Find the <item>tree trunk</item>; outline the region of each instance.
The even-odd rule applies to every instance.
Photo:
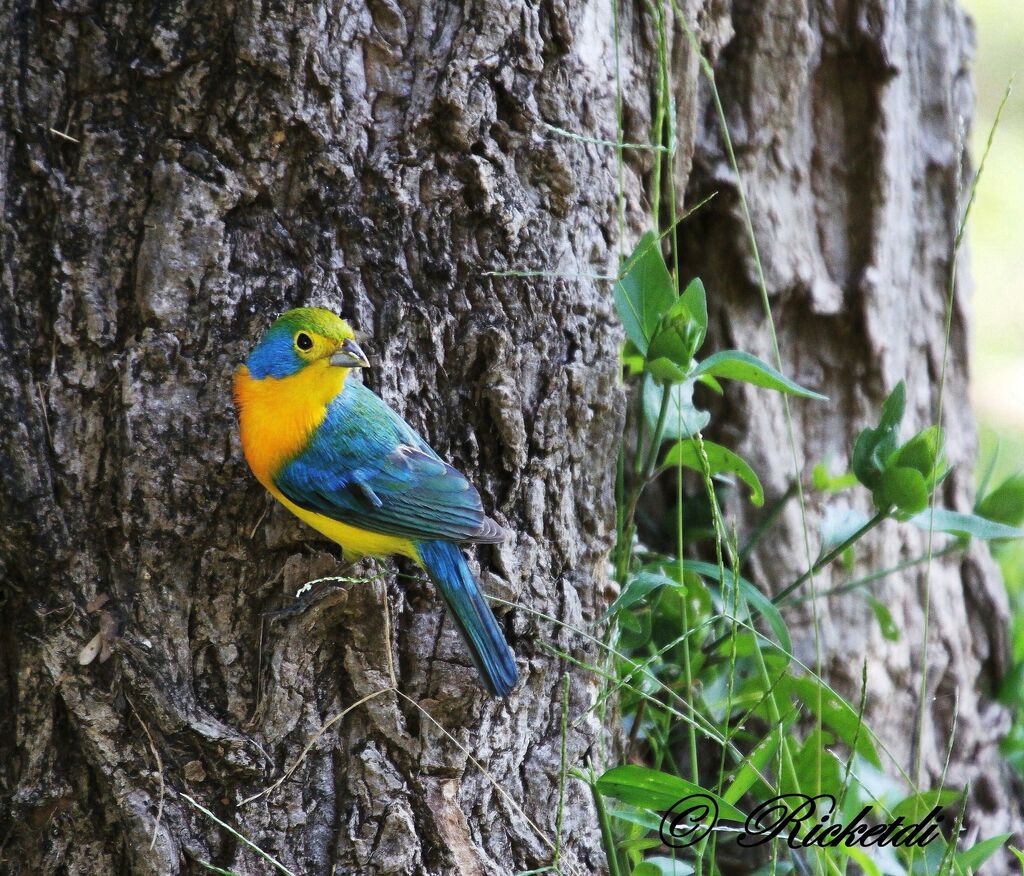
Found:
[[[969,20],[952,2],[905,8],[882,2],[810,4],[791,0],[771,5],[741,1],[702,20],[703,50],[712,60],[752,217],[786,375],[831,397],[829,403],[791,402],[796,452],[806,483],[816,461],[842,472],[859,429],[877,423],[882,400],[901,378],[908,382],[904,438],[936,421],[943,367],[944,323],[957,225],[967,202],[972,172],[965,149],[974,100],[968,73],[973,40]],[[822,673],[855,705],[860,699],[862,666],[868,667],[866,721],[886,745],[885,769],[895,776],[901,768],[924,788],[938,787],[951,746],[945,787],[971,787],[965,822],[967,843],[1004,831],[1021,831],[1019,783],[999,754],[998,743],[1009,727],[1009,713],[993,699],[993,689],[1006,669],[1008,600],[987,548],[976,544],[965,557],[948,556],[873,583],[873,595],[888,607],[900,631],[898,641],[886,640],[862,593],[817,599]],[[703,278],[713,302],[711,348],[738,347],[775,361],[735,178],[731,173],[710,91],[703,85],[691,114],[696,148],[687,193],[690,204],[715,191],[718,196],[681,227],[686,271]],[[947,457],[955,471],[940,490],[939,504],[966,512],[972,506],[975,435],[968,399],[968,273],[963,257],[956,270],[942,407]],[[776,498],[792,483],[793,463],[781,397],[732,383],[716,416],[726,443],[750,460]],[[793,502],[754,556],[750,573],[758,585],[775,592],[809,566],[798,502]],[[928,552],[928,534],[906,524],[885,523],[856,548],[858,574],[883,569]],[[813,612],[808,603],[787,613],[802,661],[814,667]],[[826,499],[819,493],[807,498],[812,557],[818,553],[816,530]],[[815,576],[819,592],[842,583],[851,575],[834,568]],[[870,499],[862,489],[860,509],[870,514]],[[919,698],[922,670],[927,673],[925,700]]]
[[[558,807],[562,672],[570,673],[569,716],[587,712],[596,682],[552,654],[545,643],[588,659],[586,643],[533,611],[579,626],[603,606],[615,453],[622,413],[609,286],[588,277],[609,272],[642,226],[650,155],[627,151],[620,220],[615,150],[546,128],[614,140],[619,77],[625,140],[649,141],[656,46],[645,5],[614,9],[603,3],[401,2],[138,6],[2,5],[0,404],[6,426],[0,438],[0,561],[5,583],[0,716],[0,860],[11,873],[203,873],[197,860],[253,875],[272,866],[184,798],[186,793],[297,873],[506,873],[549,863]],[[831,395],[831,405],[793,405],[800,465],[845,452],[890,387],[906,376],[915,425],[934,418],[952,234],[963,196],[969,29],[954,5],[903,13],[878,3],[784,3],[686,4],[715,65],[749,197],[788,374]],[[430,587],[414,572],[341,586],[302,615],[264,624],[261,613],[287,605],[304,581],[343,573],[336,553],[269,499],[244,468],[229,398],[230,373],[273,315],[300,302],[326,305],[353,319],[374,362],[366,380],[479,487],[488,510],[516,535],[509,544],[475,552],[486,589],[524,607],[500,612],[525,680],[507,702],[486,698]],[[926,784],[940,773],[955,703],[959,720],[948,785],[973,782],[968,818],[989,833],[1014,821],[995,743],[1007,719],[985,690],[1002,669],[1005,598],[982,551],[933,564],[922,770]],[[716,190],[720,195],[682,227],[688,272],[703,276],[714,300],[715,340],[772,358],[739,205],[697,59],[677,30],[672,43],[679,140],[674,183],[690,197]],[[916,760],[911,744],[922,655],[924,576],[919,569],[876,585],[904,629],[898,643],[883,640],[865,603],[851,596],[819,603],[824,668],[846,692],[856,691],[862,659],[869,659],[869,721],[905,769]],[[732,388],[718,419],[778,495],[787,485],[786,434],[778,399]],[[944,403],[949,459],[958,466],[942,497],[951,507],[969,506],[973,432],[966,411],[964,271],[959,272]],[[566,783],[564,871],[602,871],[592,807],[579,782]],[[791,510],[755,559],[756,579],[770,588],[806,564],[799,517]],[[923,537],[904,528],[882,530],[859,558],[873,569],[923,550]],[[575,764],[602,731],[588,721],[570,724],[567,753]],[[573,279],[487,276],[507,269],[583,274]],[[389,653],[402,694],[389,690]],[[250,798],[298,766],[271,794]],[[814,661],[809,631],[801,655]]]
[[[341,2],[322,4],[3,4],[0,157],[4,215],[0,357],[4,593],[0,758],[5,873],[201,873],[197,860],[251,875],[272,867],[183,798],[188,794],[293,871],[303,873],[500,873],[539,867],[552,860],[560,771],[563,662],[545,644],[588,658],[585,643],[531,610],[579,627],[605,602],[604,561],[612,535],[614,462],[623,405],[615,365],[618,337],[607,283],[487,276],[484,272],[526,268],[595,275],[614,269],[619,236],[615,151],[549,132],[544,124],[603,138],[615,137],[615,60],[611,9],[605,4]],[[274,315],[299,303],[325,304],[353,320],[374,363],[368,382],[479,487],[488,510],[515,534],[509,544],[475,552],[486,589],[529,610],[500,611],[524,680],[507,702],[483,695],[462,645],[422,576],[346,585],[301,616],[263,625],[261,613],[288,604],[303,581],[340,573],[337,553],[273,502],[246,470],[229,397],[232,371]],[[566,787],[563,864],[570,873],[600,870],[595,818],[584,785]],[[627,14],[621,24],[624,88],[648,88],[651,46]],[[594,702],[594,677],[573,671],[568,710],[575,719]],[[595,740],[596,720],[571,727],[566,746],[574,764]],[[243,804],[296,764],[295,773],[269,794]],[[387,690],[390,648],[402,696]],[[624,207],[635,216],[639,186]]]

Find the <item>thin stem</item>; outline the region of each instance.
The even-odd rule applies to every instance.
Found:
[[[632,143],[602,139],[588,136],[557,127],[548,123],[541,122],[541,126],[548,131],[569,139],[588,144],[612,147],[621,150],[636,150],[656,152],[667,152],[668,148],[655,144]]]
[[[978,187],[1004,107],[1011,93],[1013,81],[1012,77],[1005,90],[992,124],[978,170],[973,178],[969,199],[954,234],[944,315],[944,339],[939,381],[936,423],[941,428],[943,417],[943,409],[952,319],[953,303],[956,291],[956,278],[959,253]],[[931,576],[934,528],[933,520],[937,491],[933,491],[931,498],[927,546],[928,560],[925,567],[921,648],[921,678],[918,693],[918,715],[914,735],[912,772],[916,783],[920,782],[922,767],[922,746],[927,696],[928,660],[927,649],[930,630],[931,594]],[[914,855],[911,849],[911,861]]]
[[[777,594],[772,597],[771,601],[776,604],[782,604],[790,594],[817,573],[840,557],[845,551],[882,522],[888,518],[888,512],[877,512],[873,517],[836,547],[820,558],[806,571]]]
[[[617,549],[618,558],[617,571],[619,583],[625,583],[625,574],[628,569],[628,552],[631,548],[635,512],[642,492],[651,479],[656,465],[658,452],[663,441],[665,426],[670,400],[671,386],[666,384],[664,388],[656,427],[644,461],[637,466],[637,481],[630,490],[623,519],[623,549]],[[644,417],[642,409],[639,416],[640,424],[638,441],[642,441],[642,427]],[[642,447],[638,442],[636,457],[638,461],[643,458]],[[641,389],[637,397],[643,397]]]
[[[636,416],[637,420],[636,431],[636,443],[633,464],[634,473],[638,478],[642,475],[643,467],[643,456],[642,451],[644,443],[646,428],[646,418],[644,410],[642,385],[637,389],[636,396]]]
[[[766,282],[751,214],[745,192],[745,187],[733,146],[725,113],[715,79],[714,69],[702,51],[699,43],[676,0],[672,0],[672,5],[704,75],[707,79],[719,124],[722,140],[730,168],[735,176],[735,186],[744,220],[748,241],[756,270],[759,291],[776,368],[784,373],[785,369],[783,364]],[[782,401],[794,478],[796,484],[806,559],[810,569],[810,586],[813,593],[816,588],[805,499],[800,478],[800,461],[796,443],[795,431],[788,395],[782,394]],[[812,604],[812,619],[816,672],[821,676],[822,662],[819,619],[816,599]],[[816,722],[819,733],[821,729],[820,690]],[[821,760],[818,752],[817,771],[820,786]]]
[[[730,648],[729,665],[727,673],[727,688],[726,705],[724,713],[727,729],[727,738],[729,738],[728,723],[732,715],[735,690],[735,683],[737,648],[736,621],[739,613],[739,574],[740,560],[737,550],[731,551],[732,562],[731,569],[733,581],[732,594],[732,629],[730,637]],[[722,746],[717,787],[718,792],[721,793],[724,781],[727,762],[727,746]],[[713,835],[711,842],[711,859],[713,863],[716,859],[717,843],[717,835]],[[736,541],[736,531],[734,522],[732,536],[734,545]],[[743,726],[742,720],[738,726]]]
[[[680,454],[677,466],[676,479],[677,486],[676,533],[679,582],[685,587],[684,535],[682,508],[683,498],[682,484],[682,457]],[[693,676],[689,636],[683,641],[683,670],[686,689],[687,700],[693,697]],[[691,724],[688,734],[691,781],[699,785],[699,766],[696,733]],[[681,619],[684,632],[690,629],[689,607],[690,599],[688,591],[683,593]],[[682,407],[678,409],[678,429],[682,427]],[[723,762],[726,756],[724,746],[722,753]],[[698,858],[698,872],[702,862]]]
[[[562,681],[561,712],[561,722],[560,733],[561,737],[560,756],[559,791],[558,806],[556,814],[556,826],[555,847],[552,865],[557,866],[561,853],[565,795],[565,783],[567,764],[567,729],[570,680],[568,674],[563,674]]]
[[[888,517],[888,513],[878,512],[859,529],[846,539],[842,543],[812,564],[807,570],[796,579],[771,598],[771,603],[780,604],[801,585],[843,554],[848,548]],[[713,642],[703,648],[703,653],[708,654],[712,653],[729,638],[730,633],[724,633]],[[750,613],[749,621],[752,622],[762,615],[755,607],[747,606]],[[816,591],[811,594],[810,598],[816,601],[818,595]]]
[[[659,145],[663,141],[666,103],[665,58],[665,34],[662,8],[659,3],[648,3],[648,7],[656,20],[658,35],[658,79],[655,114],[652,133],[652,141]],[[651,204],[652,220],[655,227],[659,227],[660,202],[662,183],[661,179],[663,155],[659,153],[654,155],[651,189]]]
[[[596,779],[591,765],[588,784],[591,790],[595,807],[598,817],[602,840],[608,863],[610,876],[621,876],[614,838],[608,813],[601,793],[596,786]]]
[[[818,598],[824,598],[844,594],[863,586],[885,578],[890,575],[907,569],[928,561],[928,554],[923,554],[884,569],[879,570],[849,581],[834,588],[816,593]],[[932,554],[933,559],[944,557],[958,552],[964,549],[964,545],[959,542],[955,542]],[[798,604],[813,598],[809,593],[792,598],[788,604]]]
[[[614,553],[615,564],[617,570],[619,565],[619,556],[623,549],[623,542],[625,527],[624,507],[625,495],[625,453],[624,442],[620,442],[617,455],[615,491],[616,503],[616,539]],[[622,577],[617,573],[617,577],[621,584]]]
[[[647,700],[641,699],[634,714],[626,747],[627,757],[631,754],[635,748],[639,734],[640,728],[644,719],[647,704]],[[623,686],[619,684],[617,687]]]
[[[293,872],[239,832],[235,828],[218,818],[214,813],[187,794],[181,792],[180,796],[211,820],[226,830],[253,852],[261,857],[286,876],[296,876]]]
[[[664,384],[656,427],[648,451],[642,471],[644,481],[650,480],[656,466],[657,457],[663,440],[669,405],[671,400],[671,384]]]

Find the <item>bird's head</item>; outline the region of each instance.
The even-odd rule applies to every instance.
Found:
[[[354,339],[354,332],[348,323],[330,311],[320,308],[297,308],[284,313],[270,326],[253,349],[245,363],[250,376],[255,379],[287,377],[298,373],[311,364],[326,361],[331,366],[346,368],[361,368],[370,366],[367,358]]]

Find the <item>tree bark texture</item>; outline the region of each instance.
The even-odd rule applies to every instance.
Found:
[[[956,227],[965,207],[973,171],[965,147],[974,104],[970,76],[973,31],[965,14],[952,2],[919,7],[885,2],[790,3],[737,2],[703,20],[703,50],[712,60],[749,203],[786,375],[831,397],[829,403],[791,402],[796,452],[806,482],[813,463],[830,460],[834,471],[843,471],[859,429],[877,423],[882,400],[901,378],[908,382],[904,438],[935,422],[943,368],[944,324]],[[1021,828],[1019,783],[998,752],[1011,716],[994,700],[993,689],[1006,669],[1008,601],[986,547],[976,544],[966,556],[937,559],[874,583],[871,592],[889,608],[901,635],[887,641],[862,594],[854,593],[817,601],[823,674],[855,705],[860,699],[862,666],[867,666],[867,722],[887,747],[886,771],[904,770],[924,788],[938,787],[950,751],[945,787],[970,787],[965,842]],[[690,113],[695,147],[686,200],[692,203],[714,191],[718,196],[681,227],[686,271],[704,278],[713,307],[710,347],[737,347],[775,361],[735,179],[728,163],[711,94],[703,82]],[[963,253],[956,274],[942,408],[948,461],[956,468],[938,495],[943,506],[969,512],[974,494],[975,432],[968,400],[968,271]],[[776,394],[732,384],[715,414],[725,443],[751,460],[776,498],[791,484],[793,465],[782,401]],[[793,502],[754,556],[750,573],[759,586],[775,592],[809,565],[798,504]],[[885,523],[856,549],[856,573],[884,569],[928,551],[928,535],[906,524]],[[814,667],[813,612],[807,603],[787,613],[802,661]],[[815,587],[823,592],[851,577],[836,567],[816,576]],[[820,493],[808,506],[812,556],[817,555]],[[926,696],[918,697],[922,670],[927,672]],[[860,510],[873,513],[863,489]]]
[[[374,2],[141,5],[4,4],[2,28],[0,347],[3,611],[0,696],[3,867],[17,873],[193,873],[202,859],[247,875],[271,866],[183,799],[188,793],[298,873],[509,873],[546,864],[554,831],[558,794],[561,672],[571,671],[570,717],[586,713],[594,681],[553,656],[543,644],[587,656],[581,639],[523,609],[501,614],[525,681],[507,702],[482,696],[456,635],[420,576],[343,586],[301,616],[263,624],[306,580],[339,573],[338,555],[265,496],[244,468],[229,399],[230,373],[272,315],[301,302],[327,305],[353,319],[374,362],[367,381],[478,485],[488,508],[516,537],[474,554],[489,592],[578,626],[604,605],[604,557],[611,538],[611,481],[622,414],[610,289],[600,281],[486,276],[490,269],[606,274],[643,226],[650,154],[625,152],[623,222],[618,217],[615,151],[553,133],[545,125],[614,140],[618,65],[625,140],[650,140],[656,43],[645,4],[618,6],[618,54],[609,4]],[[898,378],[907,377],[914,425],[930,423],[941,364],[944,293],[956,214],[963,201],[963,134],[970,111],[967,23],[957,8],[783,1],[685,5],[717,74],[745,180],[788,374],[831,395],[831,405],[793,405],[800,463],[843,454]],[[923,763],[926,782],[940,772],[955,705],[959,718],[948,785],[972,782],[971,824],[1010,824],[1010,789],[995,748],[1007,715],[986,696],[1002,665],[1005,600],[983,552],[933,565]],[[687,272],[703,276],[713,301],[713,340],[772,358],[732,175],[695,56],[677,28],[670,39],[679,138],[673,182],[688,201],[714,190],[719,196],[682,227]],[[884,642],[864,602],[848,596],[819,604],[824,667],[843,692],[857,694],[862,660],[869,659],[869,719],[903,767],[910,765],[923,618],[920,570],[877,584],[904,632],[897,643]],[[778,398],[731,387],[716,420],[778,495],[787,487],[786,432]],[[966,407],[966,275],[960,271],[944,403],[950,461],[960,466],[944,489],[947,505],[968,507],[973,435]],[[595,819],[579,783],[568,783],[564,831],[567,872],[601,872]],[[792,510],[755,559],[754,578],[769,588],[805,565],[799,519]],[[922,535],[886,528],[859,557],[871,569],[922,551]],[[387,687],[390,648],[402,690],[445,728],[393,692],[380,694],[323,728],[347,707]],[[568,733],[569,756],[576,762],[601,731],[585,720]],[[297,771],[271,794],[241,805],[298,761]],[[523,808],[499,793],[468,754]],[[814,661],[808,632],[800,656]]]
[[[615,151],[548,132],[544,124],[614,139],[616,117],[612,9],[605,3],[480,2],[130,3],[3,4],[0,154],[3,206],[0,342],[3,615],[0,732],[4,873],[202,873],[198,859],[247,875],[272,867],[184,799],[195,798],[296,873],[502,873],[538,867],[551,860],[553,835],[559,794],[561,675],[569,668],[544,645],[588,656],[583,640],[526,611],[501,612],[524,682],[507,702],[487,698],[436,597],[420,577],[346,586],[299,617],[264,625],[260,614],[288,603],[304,581],[340,572],[337,554],[270,500],[249,474],[239,451],[230,396],[230,374],[274,315],[299,303],[325,304],[352,319],[375,363],[366,380],[480,488],[488,511],[516,535],[508,544],[475,552],[488,591],[579,627],[605,602],[604,560],[612,534],[614,461],[623,408],[616,363],[618,336],[607,283],[486,277],[488,270],[533,268],[598,275],[613,268],[619,235]],[[563,865],[570,872],[598,872],[596,818],[580,782],[566,788]],[[637,89],[649,87],[652,49],[634,14],[624,16],[622,58]],[[387,649],[392,650],[401,690],[443,726],[391,691],[332,721],[342,710],[389,685]],[[594,677],[573,671],[568,709],[575,720],[594,699]],[[573,764],[596,739],[597,723],[574,720],[567,742]],[[297,762],[297,772],[271,794],[241,805]],[[385,639],[384,595],[390,599],[391,641]]]

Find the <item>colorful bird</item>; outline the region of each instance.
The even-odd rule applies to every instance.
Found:
[[[459,543],[502,543],[506,532],[484,513],[479,494],[463,475],[441,459],[403,419],[361,383],[347,379],[350,369],[370,366],[348,323],[326,309],[300,308],[287,311],[272,324],[234,375],[234,396],[245,458],[257,479],[287,510],[341,546],[346,557],[402,555],[418,563],[438,588],[471,653],[482,678],[492,695],[506,696],[517,682],[517,668],[509,647],[460,550]]]

